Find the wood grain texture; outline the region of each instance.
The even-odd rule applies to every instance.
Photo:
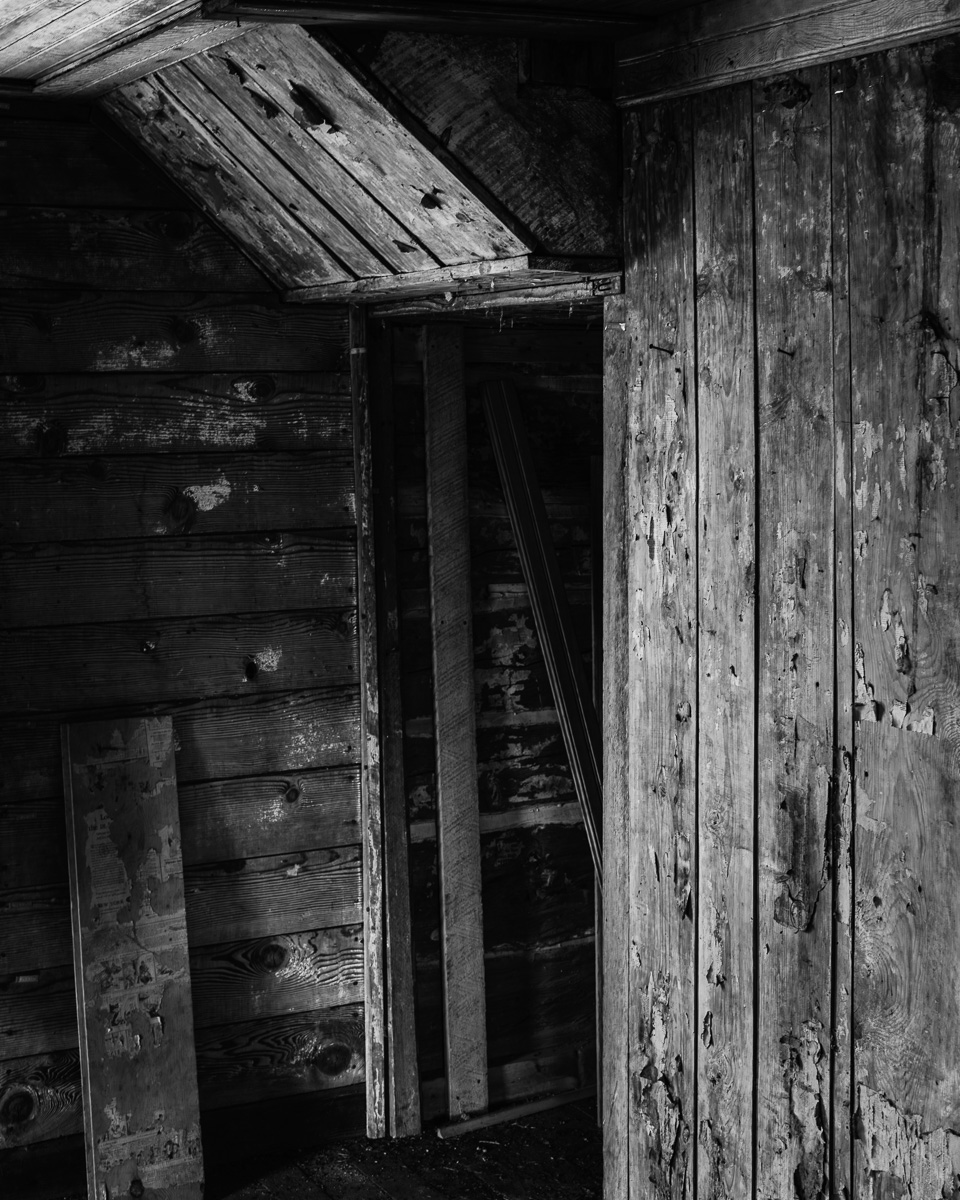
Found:
[[[105,111],[135,140],[141,143],[161,168],[172,176],[202,210],[241,245],[272,282],[280,286],[309,285],[352,277],[301,220],[276,197],[266,184],[275,173],[268,163],[261,179],[207,130],[199,116],[164,81],[167,73],[185,70],[179,64],[119,88],[100,101]]]
[[[241,371],[182,375],[139,373],[102,375],[29,373],[0,375],[0,452],[5,457],[57,457],[73,455],[165,454],[246,450],[285,452],[304,450],[352,450],[348,375],[342,374]]]
[[[629,1043],[630,913],[628,843],[630,796],[627,769],[628,727],[623,697],[627,687],[627,660],[621,653],[604,655],[600,713],[603,736],[603,842],[605,855],[604,884],[608,897],[603,909],[602,970],[605,979],[601,1017],[603,1046],[625,1045],[626,1054],[605,1053],[601,1061],[599,1088],[603,1134],[604,1185],[611,1200],[628,1200],[630,1169],[629,1108]],[[603,444],[603,634],[606,646],[627,646],[629,639],[626,588],[629,553],[629,521],[626,507],[628,436],[625,419],[628,379],[627,296],[607,298],[604,309]],[[630,250],[626,250],[627,288],[631,288],[634,260]],[[633,209],[624,209],[630,216],[625,228],[632,229]]]
[[[412,244],[420,244],[445,266],[474,259],[491,259],[523,253],[529,247],[499,220],[453,172],[388,110],[327,43],[322,43],[295,26],[266,26],[232,45],[230,56],[252,79],[265,80],[268,76],[289,81],[289,90],[298,105],[300,122],[332,157],[412,234]]]
[[[83,1127],[79,1057],[76,1049],[0,1062],[0,1150],[82,1132]]]
[[[287,143],[296,144],[273,127],[273,118],[253,101],[238,114],[219,98],[220,87],[216,78],[207,82],[196,64],[178,64],[164,70],[158,77],[165,88],[196,117],[201,128],[239,163],[250,169],[255,179],[261,180],[282,209],[291,211],[343,270],[330,272],[329,279],[379,274],[390,270],[387,263],[364,238],[365,230],[356,231],[340,217],[335,193],[324,187],[316,188],[306,185],[299,171],[287,162]]]
[[[832,1017],[830,842],[830,782],[834,764],[834,495],[835,487],[831,249],[830,76],[822,67],[753,87],[759,428],[758,457],[759,520],[757,529],[759,654],[757,756],[758,785],[759,940],[757,1034],[757,1194],[815,1198],[829,1191],[829,1131],[823,1120],[830,1107],[830,1060]]]
[[[197,14],[179,18],[170,24],[153,30],[133,40],[96,54],[82,63],[62,69],[56,66],[42,77],[37,86],[37,93],[62,97],[95,97],[207,50],[221,46],[246,32],[246,27],[240,21],[214,21]]]
[[[361,1002],[363,991],[363,960],[362,929],[357,924],[212,945],[191,952],[195,1026],[199,1028],[257,1018],[262,1016],[309,1012]]]
[[[386,1038],[389,1133],[393,1137],[414,1136],[420,1132],[420,1104],[415,1021],[414,965],[411,932],[407,818],[403,754],[403,704],[401,686],[401,655],[397,553],[397,509],[395,443],[395,406],[392,385],[392,333],[368,322],[368,356],[372,486],[377,602],[381,759],[381,781],[383,801],[385,946],[387,983]]]
[[[269,294],[161,293],[153,294],[64,290],[59,292],[2,290],[0,294],[0,370],[9,373],[148,370],[207,371],[340,370],[346,350],[346,322],[343,310],[284,306]]]
[[[463,379],[463,341],[460,329],[427,327],[424,332],[424,394],[434,680],[438,807],[446,1062],[449,1115],[453,1118],[486,1110],[487,1095],[482,922],[474,702],[467,481],[466,407]]]
[[[268,76],[260,69],[251,77],[231,56],[231,49],[199,57],[190,62],[190,71],[221,99],[276,154],[284,170],[303,180],[313,193],[335,206],[336,219],[373,249],[356,259],[360,241],[349,260],[353,274],[361,276],[388,276],[392,273],[424,270],[436,266],[436,259],[417,243],[393,214],[359,185],[337,159],[326,152],[321,141],[314,138],[304,124],[294,96],[284,87],[282,78]]]
[[[853,998],[856,1186],[890,1198],[908,1186],[931,1193],[954,1186],[955,1115],[960,1102],[955,1081],[957,900],[949,881],[959,846],[949,810],[956,795],[958,666],[957,657],[958,505],[954,488],[958,459],[952,408],[958,376],[957,159],[960,123],[949,83],[957,67],[956,41],[855,62],[847,74],[842,101],[848,126],[855,119],[867,133],[848,146],[853,454],[855,713],[859,719],[855,764],[855,909]]]
[[[66,284],[94,288],[129,290],[207,290],[248,292],[267,289],[267,282],[244,255],[198,212],[101,208],[21,207],[7,209],[0,225],[0,269],[8,286],[48,289]]]
[[[619,421],[622,460],[605,463],[604,471],[624,473],[623,526],[611,552],[620,559],[626,641],[620,643],[626,687],[625,744],[615,750],[625,755],[628,795],[626,842],[613,852],[626,855],[627,940],[639,950],[628,973],[628,1028],[642,1031],[629,1042],[626,1127],[619,1138],[629,1138],[629,1194],[640,1196],[649,1177],[662,1197],[687,1197],[695,1188],[689,1142],[694,1133],[693,1089],[696,1079],[694,961],[696,896],[693,875],[697,843],[696,746],[701,717],[696,711],[697,576],[696,462],[701,439],[694,406],[692,148],[691,117],[684,103],[627,120],[627,159],[631,168],[626,232],[629,276],[626,317],[627,360],[623,391],[604,402],[625,407]],[[615,1055],[616,1034],[608,1029],[604,1042]],[[649,845],[647,854],[627,849]],[[619,645],[611,629],[609,645]]]
[[[387,994],[383,835],[383,809],[378,652],[378,622],[373,484],[373,461],[366,314],[354,306],[350,311],[351,382],[353,412],[355,485],[357,497],[357,555],[356,562],[360,674],[360,763],[365,973],[364,1007],[365,1073],[367,1092],[367,1135],[372,1138],[386,1137],[388,1114],[386,1070]]]
[[[61,1],[24,10],[6,21],[0,33],[0,73],[29,78],[35,78],[61,66],[83,61],[155,27],[174,20],[195,8],[195,0],[113,0],[105,4],[101,0]]]
[[[45,458],[5,463],[0,488],[0,536],[7,543],[202,534],[253,530],[351,528],[355,525],[354,486],[351,458],[343,452],[301,452],[294,454],[265,454],[164,456],[56,460]]]
[[[362,1006],[354,1005],[318,1013],[281,1016],[198,1031],[197,1052],[201,1102],[205,1110],[254,1102],[273,1097],[340,1087],[363,1081],[364,1045]]]
[[[191,867],[186,876],[187,924],[191,947],[255,937],[267,937],[293,931],[357,923],[360,919],[360,853],[356,846],[320,850],[300,850],[282,855],[223,861]]]
[[[88,1191],[95,1195],[147,1189],[164,1192],[174,1200],[198,1200],[204,1193],[182,859],[180,843],[172,721],[167,717],[67,724],[62,728],[68,855]]]
[[[847,147],[856,125],[847,128],[852,115],[840,100],[846,68],[842,65],[831,67],[831,189],[832,195],[834,452],[836,472],[834,508],[835,604],[835,721],[833,821],[833,970],[832,1143],[832,1185],[836,1193],[852,1192],[852,1076],[853,800],[854,709],[853,532],[852,456],[853,438],[850,332],[848,189]]]
[[[560,254],[618,253],[620,237],[616,215],[617,181],[613,175],[617,134],[615,112],[603,98],[584,89],[525,88],[518,77],[516,48],[508,38],[400,33],[395,30],[364,49],[363,64],[439,139],[446,133],[448,151],[484,184],[549,252]]]
[[[756,762],[755,753],[756,492],[755,387],[752,347],[754,318],[751,171],[752,141],[750,88],[740,86],[693,101],[696,184],[696,267],[699,482],[698,537],[699,643],[699,812],[698,919],[699,940],[697,1029],[701,1044],[698,1063],[699,1191],[721,1200],[748,1197],[753,1191],[754,961],[754,926]]]
[[[245,695],[162,706],[173,718],[180,744],[178,755],[178,779],[184,782],[239,779],[254,775],[295,772],[321,767],[354,765],[359,761],[359,701],[357,689],[330,688],[272,695]],[[60,793],[60,776],[57,717],[68,718],[69,712],[34,718],[19,717],[0,722],[0,792],[5,802],[50,797]]]
[[[363,986],[362,934],[359,926],[346,926],[204,946],[189,951],[195,1029],[273,1015],[319,1010],[361,1001]],[[77,1018],[72,964],[65,965],[0,977],[0,1002],[4,1014],[0,1040],[0,1059],[20,1058],[78,1048]]]
[[[723,6],[705,2],[660,23],[658,30],[624,42],[619,51],[616,90],[618,103],[630,103],[702,91],[741,81],[761,78],[895,46],[956,33],[960,28],[960,16],[942,0],[772,0],[738,0]]]
[[[29,544],[0,550],[0,616],[9,629],[46,625],[72,626],[89,623],[105,613],[124,614],[130,619],[163,619],[223,613],[352,606],[355,600],[354,548],[349,530],[345,534],[267,533],[256,536],[163,539]]]

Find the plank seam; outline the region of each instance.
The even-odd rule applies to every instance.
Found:
[[[696,613],[694,640],[694,660],[698,665],[693,673],[694,709],[697,715],[697,728],[693,743],[694,767],[694,811],[692,863],[696,865],[693,871],[692,919],[694,923],[693,1020],[693,1054],[691,1188],[693,1200],[699,1195],[699,1115],[700,1039],[697,1027],[700,1009],[700,984],[702,960],[700,930],[699,866],[700,862],[700,725],[701,703],[700,672],[700,607],[701,585],[700,566],[701,458],[700,454],[699,391],[700,370],[699,363],[697,264],[697,170],[695,108],[689,97],[681,101],[686,111],[685,123],[688,134],[689,171],[691,182],[690,212],[693,279],[692,296],[693,347],[692,380],[695,437],[693,482],[695,515],[693,535]]]

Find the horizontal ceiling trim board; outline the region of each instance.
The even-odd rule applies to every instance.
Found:
[[[240,242],[248,254],[272,281],[283,287],[295,282],[306,285],[350,278],[347,272],[335,262],[302,224],[287,212],[250,172],[211,138],[196,118],[161,83],[158,75],[119,88],[101,101],[107,112],[147,149],[209,216]]]
[[[203,15],[213,18],[224,15],[243,16],[266,22],[315,23],[380,28],[467,33],[484,33],[489,36],[510,36],[523,32],[544,35],[612,36],[648,27],[651,19],[640,16],[604,12],[585,4],[577,9],[555,4],[523,4],[507,5],[449,0],[441,6],[425,3],[383,0],[374,6],[305,0],[204,0]]]
[[[231,47],[218,54],[205,54],[192,59],[190,68],[224,104],[255,130],[281,160],[318,194],[336,196],[337,210],[348,224],[359,232],[387,264],[386,270],[403,272],[433,268],[441,261],[422,246],[417,237],[355,179],[336,157],[332,156],[322,138],[313,135],[300,106],[280,79],[265,71],[250,72],[240,65],[236,51],[242,47]]]
[[[297,26],[261,28],[232,44],[229,59],[260,86],[271,101],[286,109],[295,102],[295,118],[362,187],[401,222],[444,265],[474,260],[509,257],[531,249],[479,197],[473,183],[469,187],[384,104],[356,74],[357,67],[345,65],[329,46],[323,45]]]
[[[92,98],[207,50],[216,48],[245,34],[250,28],[236,20],[212,21],[195,14],[167,24],[123,45],[113,47],[80,64],[58,64],[37,81],[38,94]]]
[[[477,292],[471,294],[451,295],[448,300],[446,294],[407,298],[371,305],[369,312],[372,317],[425,316],[435,317],[463,312],[532,309],[538,314],[561,307],[572,315],[574,305],[580,306],[587,302],[599,306],[604,296],[620,294],[623,289],[623,277],[606,275],[537,286],[524,286],[520,283],[509,290]]]
[[[0,32],[0,73],[11,67],[20,76],[36,78],[60,66],[78,64],[137,37],[155,27],[169,23],[197,9],[197,0],[90,0],[83,0],[79,4],[68,1],[67,5],[47,3],[18,23],[6,22]]]
[[[698,92],[914,42],[960,32],[960,8],[946,0],[735,0],[731,3],[706,2],[661,21],[645,34],[619,43],[615,93],[618,104],[630,105]]]
[[[330,257],[349,275],[359,276],[387,272],[389,267],[298,174],[291,170],[288,162],[277,156],[274,146],[262,138],[263,126],[270,126],[266,114],[260,114],[259,128],[250,124],[226,105],[189,64],[175,64],[155,76],[166,92],[173,95],[226,154],[230,154],[258,180],[281,208],[293,213],[309,235],[322,245]],[[313,250],[307,243],[305,253]]]
[[[466,288],[486,291],[571,281],[572,276],[579,280],[586,276],[618,278],[623,270],[620,260],[613,258],[564,258],[527,254],[476,263],[467,263],[391,277],[365,278],[350,282],[294,289],[285,293],[284,300],[302,302],[348,298],[355,302],[398,296],[428,295],[450,291],[457,295]]]

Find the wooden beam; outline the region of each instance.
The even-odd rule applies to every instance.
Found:
[[[134,82],[158,70],[224,44],[248,32],[250,25],[244,25],[235,18],[217,21],[204,19],[196,14],[192,14],[80,64],[54,68],[43,75],[37,82],[36,89],[39,94],[75,97],[93,97],[102,95],[124,84]]]
[[[425,429],[434,683],[444,1022],[449,1116],[455,1118],[484,1111],[488,1105],[479,824],[476,747],[467,465],[466,401],[463,372],[463,334],[461,326],[427,327],[424,334]]]
[[[943,0],[734,0],[730,3],[706,2],[661,21],[642,35],[620,43],[615,92],[618,104],[627,105],[698,92],[904,44],[960,32],[960,8]]]
[[[429,296],[404,298],[374,305],[369,310],[372,317],[394,317],[418,315],[444,316],[465,312],[486,312],[507,309],[561,307],[581,305],[585,302],[596,302],[598,308],[604,297],[622,293],[622,275],[615,276],[585,277],[572,281],[524,286],[519,277],[512,287],[501,290],[466,292],[459,294],[442,293]]]
[[[228,15],[265,22],[342,25],[352,28],[378,28],[502,36],[533,34],[556,36],[611,36],[648,27],[650,19],[622,13],[598,11],[586,5],[567,6],[554,0],[509,5],[473,0],[449,0],[441,6],[414,0],[379,0],[374,4],[359,5],[326,0],[204,0],[203,15],[214,18]]]
[[[453,297],[475,293],[483,297],[500,290],[565,284],[585,278],[619,280],[622,270],[621,260],[611,257],[580,258],[523,254],[509,257],[464,263],[434,269],[358,279],[350,281],[289,289],[284,296],[285,301],[302,302],[341,300],[359,303],[399,298],[442,296],[448,303]]]
[[[357,589],[360,667],[361,817],[365,970],[364,1002],[367,1115],[367,1137],[378,1138],[386,1135],[384,902],[383,828],[377,635],[377,607],[373,517],[372,440],[368,395],[368,374],[366,354],[366,319],[361,309],[350,309],[350,343],[357,514]]]
[[[162,1194],[173,1200],[200,1200],[203,1189],[196,1062],[172,722],[169,717],[102,721],[62,727],[63,766],[88,1187],[90,1196]]]
[[[497,379],[483,385],[484,408],[507,506],[533,608],[535,625],[545,663],[598,880],[602,880],[602,801],[600,728],[573,628],[573,623],[552,540],[545,505],[536,479],[531,453],[520,415],[513,383]]]
[[[397,578],[397,511],[392,364],[392,329],[379,324],[369,328],[368,360],[373,461],[373,510],[375,543],[379,658],[380,722],[384,839],[387,1033],[386,1042],[389,1133],[395,1137],[416,1136],[420,1131],[420,1102],[415,1023],[414,968],[410,906],[406,796],[403,756],[403,717],[401,692],[399,596]]]

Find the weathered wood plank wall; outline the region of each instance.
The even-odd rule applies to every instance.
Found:
[[[514,327],[493,323],[463,329],[464,369],[468,406],[469,494],[473,637],[473,683],[475,696],[489,1101],[492,1108],[533,1094],[592,1082],[594,1067],[592,865],[483,414],[481,384],[484,378],[506,376],[518,387],[582,648],[590,647],[589,457],[600,441],[601,329]],[[411,841],[411,891],[417,991],[417,1037],[424,1117],[444,1114],[443,1057],[433,704],[422,349],[418,328],[393,329],[393,381],[398,499],[398,556],[405,773]]]
[[[0,339],[0,583],[3,651],[8,663],[0,714],[0,1147],[81,1129],[58,726],[62,719],[129,711],[170,713],[179,742],[177,760],[201,1110],[333,1089],[351,1097],[364,1078],[364,967],[362,947],[359,700],[353,445],[346,312],[283,307],[247,260],[154,171],[77,109],[12,101],[1,119],[6,145],[0,168],[6,206],[0,237],[5,283]]]
[[[638,110],[626,115],[627,295],[607,307],[605,635],[612,646],[606,680],[607,876],[604,1093],[609,1197],[952,1196],[960,1183],[957,1005],[960,971],[957,697],[960,692],[960,516],[956,494],[960,318],[960,42],[951,39]],[[692,831],[690,904],[679,904],[684,827]]]

